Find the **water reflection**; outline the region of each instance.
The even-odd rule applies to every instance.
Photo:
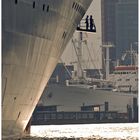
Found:
[[[113,138],[114,139],[121,140],[119,139],[134,140],[138,140],[138,123],[123,123],[121,124],[89,124],[71,125],[49,125],[35,126],[31,126],[31,132],[32,136],[46,137],[49,138],[59,137],[76,138],[87,138],[102,139],[106,138],[107,139]]]

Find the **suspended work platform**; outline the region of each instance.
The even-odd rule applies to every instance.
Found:
[[[88,29],[82,29],[84,28],[77,27],[77,31],[81,31],[90,32],[96,32],[96,29],[90,30],[91,29],[86,30]]]
[[[94,21],[94,19],[92,23],[89,22],[91,21],[84,19],[82,19],[80,23],[79,25],[78,23],[77,30],[77,31],[81,31],[90,32],[96,32],[96,27]],[[91,26],[91,24],[92,24],[92,25]]]

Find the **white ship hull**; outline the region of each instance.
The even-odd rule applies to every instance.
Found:
[[[42,92],[54,69],[59,59],[74,31],[78,23],[79,23],[92,0],[46,0],[42,1],[36,0],[35,1],[29,0],[3,0],[2,5],[2,135],[10,137],[11,136],[22,134],[42,93]]]
[[[138,95],[136,94],[120,92],[116,92],[104,90],[96,90],[89,88],[88,88],[85,86],[68,86],[56,84],[50,84],[44,92],[39,103],[45,106],[57,106],[57,111],[65,111],[65,112],[69,111],[76,112],[81,111],[81,107],[84,106],[94,106],[99,105],[100,107],[100,111],[104,111],[105,110],[104,105],[105,102],[108,102],[108,111],[116,111],[119,113],[127,113],[127,105],[131,106],[132,108],[133,104],[133,98],[138,98]]]

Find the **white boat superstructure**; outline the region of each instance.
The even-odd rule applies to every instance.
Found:
[[[2,133],[3,137],[10,137],[22,134],[42,93],[44,88],[52,73],[58,61],[68,42],[72,36],[78,24],[84,15],[92,0],[3,0],[2,3]]]
[[[112,81],[114,85],[116,91],[127,92],[134,92],[138,93],[138,53],[134,50],[133,49],[131,44],[130,50],[128,50],[124,53],[123,54],[120,60],[123,62],[123,61],[127,60],[128,57],[130,60],[129,64],[125,65],[119,65],[115,66],[114,70],[112,74],[109,74],[109,77],[108,75],[107,80]]]
[[[125,66],[121,65],[123,66],[117,66],[116,65],[115,70],[112,75],[111,73],[108,78],[108,80],[113,82],[114,84],[114,89],[115,87],[116,91],[129,92],[137,92],[138,94],[138,67],[134,65]]]

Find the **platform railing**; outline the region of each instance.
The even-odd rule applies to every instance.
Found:
[[[91,28],[89,23],[88,30],[86,27],[85,19],[82,19],[80,23],[79,23],[77,27],[77,31],[81,31],[92,32],[96,32],[96,27],[94,21],[93,23],[93,27]]]

